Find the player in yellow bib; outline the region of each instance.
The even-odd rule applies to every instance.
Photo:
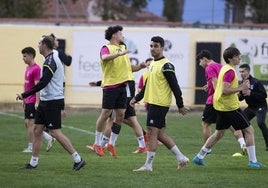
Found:
[[[175,156],[178,162],[178,169],[183,168],[189,160],[186,156],[185,157],[174,142],[172,138],[168,136],[165,132],[166,126],[166,115],[170,107],[173,93],[176,99],[176,103],[179,111],[182,115],[185,115],[188,109],[184,107],[183,102],[182,93],[178,84],[175,72],[174,66],[168,59],[163,56],[164,44],[164,40],[161,36],[152,37],[150,46],[151,54],[154,59],[151,63],[148,70],[148,76],[145,85],[140,92],[131,100],[130,104],[133,105],[139,101],[144,97],[144,102],[148,103],[147,124],[147,130],[149,142],[146,161],[144,165],[138,169],[133,171],[153,171],[152,165],[156,152],[158,145],[157,140],[161,141]]]
[[[131,71],[138,71],[139,69],[145,67],[137,67],[133,69],[128,55],[130,52],[123,43],[122,26],[117,25],[109,27],[105,32],[105,37],[109,42],[109,44],[105,45],[101,48],[100,54],[101,64],[103,74],[103,78],[101,84],[103,90],[102,109],[101,113],[96,123],[96,129],[95,140],[93,148],[97,155],[104,156],[104,150],[103,152],[102,142],[103,130],[105,123],[113,111],[115,112],[115,116],[114,121],[111,128],[111,133],[107,144],[107,148],[112,156],[117,159],[117,154],[115,150],[115,143],[117,139],[121,129],[121,125],[125,117],[126,108],[128,99],[127,100],[128,94],[130,81],[134,81],[134,77]],[[131,118],[132,122],[131,121],[132,125],[136,127],[140,131],[140,135],[143,139],[142,130],[136,119],[136,115],[133,113],[126,118]],[[146,149],[144,144],[144,149]]]
[[[119,54],[126,53],[130,53],[126,49],[124,44],[118,44],[120,45],[112,44],[111,43],[102,47],[102,56],[109,55],[105,53],[105,50],[108,50],[109,54],[114,56],[116,57],[112,59],[108,58],[108,60],[104,58],[101,58],[101,64],[103,75],[102,85],[100,85],[104,88],[110,87],[115,85],[124,83],[129,80],[133,80],[133,78],[130,60],[127,54],[121,55]],[[129,72],[132,74],[127,74]]]
[[[213,100],[213,106],[217,111],[216,129],[214,133],[208,138],[206,142],[203,146],[198,154],[194,157],[193,161],[195,164],[205,166],[206,164],[204,158],[208,152],[223,136],[226,130],[232,125],[235,130],[243,130],[244,135],[246,143],[249,161],[248,166],[251,168],[259,168],[263,166],[260,162],[258,162],[256,157],[254,135],[254,130],[244,113],[240,110],[239,105],[238,92],[248,89],[248,85],[245,81],[240,85],[238,85],[238,79],[237,75],[235,71],[235,66],[239,64],[240,60],[240,53],[238,49],[233,47],[230,47],[224,50],[223,57],[226,63],[222,68],[219,73],[217,85],[214,93]]]

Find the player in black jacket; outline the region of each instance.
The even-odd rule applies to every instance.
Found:
[[[267,127],[265,123],[267,110],[267,100],[266,102],[267,94],[265,88],[259,80],[250,75],[250,68],[248,64],[241,64],[239,68],[239,72],[241,76],[242,80],[242,82],[247,82],[249,87],[248,86],[248,90],[242,91],[239,94],[239,100],[241,101],[245,99],[245,100],[248,105],[248,106],[244,111],[245,115],[248,117],[249,121],[255,117],[255,115],[257,119],[257,123],[262,132],[262,134],[264,138],[266,146],[266,151],[268,151],[268,131]]]

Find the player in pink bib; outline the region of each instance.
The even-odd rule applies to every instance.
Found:
[[[23,60],[27,66],[26,69],[24,79],[24,91],[27,91],[34,87],[39,81],[40,79],[41,69],[39,65],[34,61],[36,54],[35,50],[31,47],[27,47],[21,50],[21,52],[23,56]],[[25,119],[25,125],[27,129],[28,145],[29,146],[22,151],[24,152],[32,152],[32,145],[34,134],[33,136],[34,130],[34,121],[36,109],[39,103],[39,93],[31,95],[23,100],[24,113]],[[51,148],[55,139],[49,134],[45,132],[43,132],[43,136],[46,140],[47,142],[47,146],[46,150],[49,151]]]

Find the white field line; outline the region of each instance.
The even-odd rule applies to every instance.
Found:
[[[80,132],[92,135],[94,135],[96,134],[90,131],[88,131],[81,129],[71,126],[62,125],[62,127],[74,130]],[[19,115],[9,113],[1,112],[0,111],[0,115],[4,115],[6,116],[13,117],[21,119],[24,119],[24,117]]]

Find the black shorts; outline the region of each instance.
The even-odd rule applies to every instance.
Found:
[[[222,130],[227,129],[232,125],[235,130],[239,130],[244,129],[250,126],[250,122],[249,122],[247,117],[245,115],[240,108],[239,109],[232,111],[227,112],[221,111],[217,111],[216,129],[217,130]]]
[[[60,129],[61,127],[61,111],[63,108],[64,103],[64,99],[57,99],[59,100],[44,101],[40,101],[39,105],[36,112],[35,120],[35,124],[39,124],[44,125],[48,129]]]
[[[265,123],[267,111],[267,106],[261,106],[259,107],[247,107],[247,108],[243,110],[243,112],[247,117],[249,120],[250,122],[256,115],[257,121],[258,124]]]
[[[128,87],[126,88],[127,92],[127,105],[125,113],[124,119],[126,119],[133,116],[136,116],[135,109],[136,108],[134,108],[129,104],[131,100],[135,95],[135,81],[133,80],[129,81],[128,82]]]
[[[124,119],[126,119],[133,116],[136,116],[135,110],[132,106],[131,107],[129,103],[132,98],[127,98],[127,103],[128,101],[126,111],[125,112]],[[114,110],[113,110],[109,117],[112,119],[115,119],[115,114]]]
[[[148,104],[147,121],[147,126],[151,126],[160,129],[166,126],[166,115],[169,110],[169,107],[165,107],[151,104]]]
[[[125,85],[123,83],[122,85],[116,88],[103,89],[102,107],[104,109],[126,109],[127,100],[126,89]]]
[[[203,111],[202,120],[203,122],[211,124],[214,123],[216,123],[217,115],[217,113],[212,104],[206,104],[206,105]]]
[[[129,93],[131,95],[127,96],[133,98],[135,95],[135,81],[133,80],[131,80],[126,83],[128,83]]]
[[[35,107],[35,103],[27,103],[29,104],[25,104],[24,113],[25,120],[26,119],[34,119],[35,117],[36,110]]]
[[[129,98],[128,96],[127,101],[127,107],[125,113],[124,119],[126,119],[133,116],[136,116],[135,109],[135,107],[134,109],[131,105],[130,107],[130,104],[129,104],[132,98]]]

